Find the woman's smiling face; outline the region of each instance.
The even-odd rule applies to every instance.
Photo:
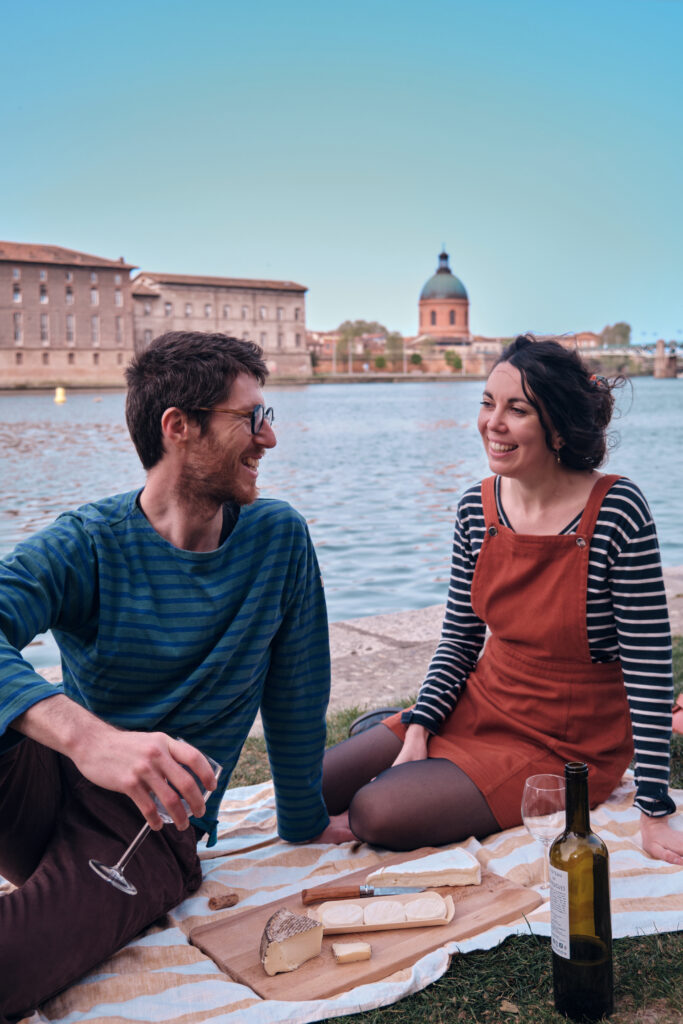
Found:
[[[554,452],[549,449],[544,428],[537,411],[525,396],[520,371],[509,362],[502,362],[494,368],[486,383],[478,419],[478,428],[482,437],[491,470],[497,474],[513,477],[522,477],[535,474],[544,469],[551,469],[555,462]],[[558,442],[553,436],[553,445]]]

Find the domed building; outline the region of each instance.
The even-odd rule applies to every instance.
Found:
[[[469,300],[465,286],[450,270],[448,253],[442,251],[439,256],[439,265],[436,272],[425,284],[421,292],[419,302],[419,335],[432,337],[435,341],[468,344],[471,339],[469,328]]]

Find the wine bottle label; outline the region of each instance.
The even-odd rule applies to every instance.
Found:
[[[569,886],[569,877],[568,873],[550,865],[549,869],[551,924],[551,944],[553,952],[557,955],[566,959],[570,959]]]

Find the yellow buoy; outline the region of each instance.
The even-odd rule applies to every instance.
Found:
[[[63,404],[66,400],[66,393],[64,387],[59,386],[55,388],[54,402],[58,404]]]

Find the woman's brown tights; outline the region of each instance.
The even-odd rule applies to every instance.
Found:
[[[425,846],[438,846],[462,841],[473,835],[479,839],[500,829],[480,791],[463,771],[447,759],[433,758],[391,766],[402,746],[401,741],[388,727],[380,724],[336,745],[326,752],[323,765],[323,794],[329,814],[340,814],[348,809],[350,830],[362,841],[396,851],[410,850]]]

